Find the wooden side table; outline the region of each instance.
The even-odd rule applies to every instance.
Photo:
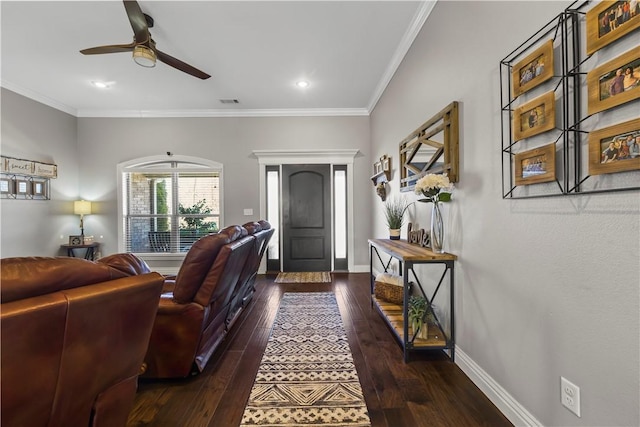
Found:
[[[91,260],[95,260],[95,256],[98,248],[99,248],[100,244],[99,242],[94,242],[89,244],[73,245],[65,244],[61,245],[61,248],[66,249],[68,257],[78,257],[75,251],[78,249],[84,249],[84,259]]]
[[[409,351],[444,349],[450,350],[450,360],[455,361],[455,327],[454,304],[454,263],[458,256],[449,253],[437,254],[428,249],[407,242],[403,240],[375,239],[369,239],[370,255],[371,292],[372,302],[395,336],[403,350],[405,363],[409,360]],[[417,339],[415,331],[410,331],[408,319],[408,312],[410,292],[409,272],[413,277],[413,282],[419,292],[431,306],[447,275],[450,295],[449,317],[450,323],[450,335],[445,333],[436,315],[434,328],[429,327],[429,336],[425,339]],[[385,272],[387,272],[392,259],[399,261],[403,279],[404,290],[403,305],[398,305],[377,299],[374,293],[374,284],[375,280],[373,272],[374,256],[380,261]],[[444,269],[432,295],[427,295],[414,270],[414,265],[441,265]],[[387,255],[386,264],[381,255]]]

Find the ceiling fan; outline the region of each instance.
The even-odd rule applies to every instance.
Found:
[[[154,67],[157,59],[172,67],[201,79],[209,79],[210,75],[157,49],[155,41],[151,37],[149,30],[153,25],[153,18],[143,13],[137,1],[133,0],[122,0],[134,33],[134,39],[130,44],[101,46],[81,50],[80,52],[85,55],[102,54],[125,52],[132,52],[134,61],[138,64],[145,67]]]

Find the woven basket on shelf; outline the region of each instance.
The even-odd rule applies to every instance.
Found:
[[[374,294],[376,298],[395,304],[402,305],[403,303],[403,287],[396,285],[383,282],[375,281],[374,286]]]

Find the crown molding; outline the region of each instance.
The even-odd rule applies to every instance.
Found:
[[[369,111],[364,108],[328,108],[324,109],[258,109],[236,110],[218,110],[212,109],[190,110],[79,110],[76,117],[113,118],[201,118],[224,117],[308,117],[331,116],[369,116]]]
[[[368,112],[371,113],[377,104],[404,58],[423,26],[438,0],[432,0],[430,1],[423,1],[420,8],[416,12],[411,24],[405,33],[384,74],[375,90],[369,103]]]
[[[39,93],[4,80],[0,80],[0,86],[25,97],[33,100],[76,117],[78,116],[78,111],[74,108],[43,95]]]

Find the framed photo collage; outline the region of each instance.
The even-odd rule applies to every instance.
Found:
[[[629,40],[640,35],[640,2],[622,1],[577,2],[560,14],[503,60],[500,67],[502,115],[503,198],[520,198],[608,191],[640,189],[640,63],[640,47]],[[621,172],[635,174],[607,187],[596,184],[587,187],[585,183],[591,176],[617,174]],[[617,116],[624,117],[624,121],[600,127],[599,122],[608,123]],[[533,184],[552,183],[556,185],[528,187]],[[597,114],[607,114],[607,120],[599,120]],[[618,109],[626,109],[624,114],[610,113]],[[635,110],[630,120],[628,112]],[[608,177],[607,183],[615,181]]]

